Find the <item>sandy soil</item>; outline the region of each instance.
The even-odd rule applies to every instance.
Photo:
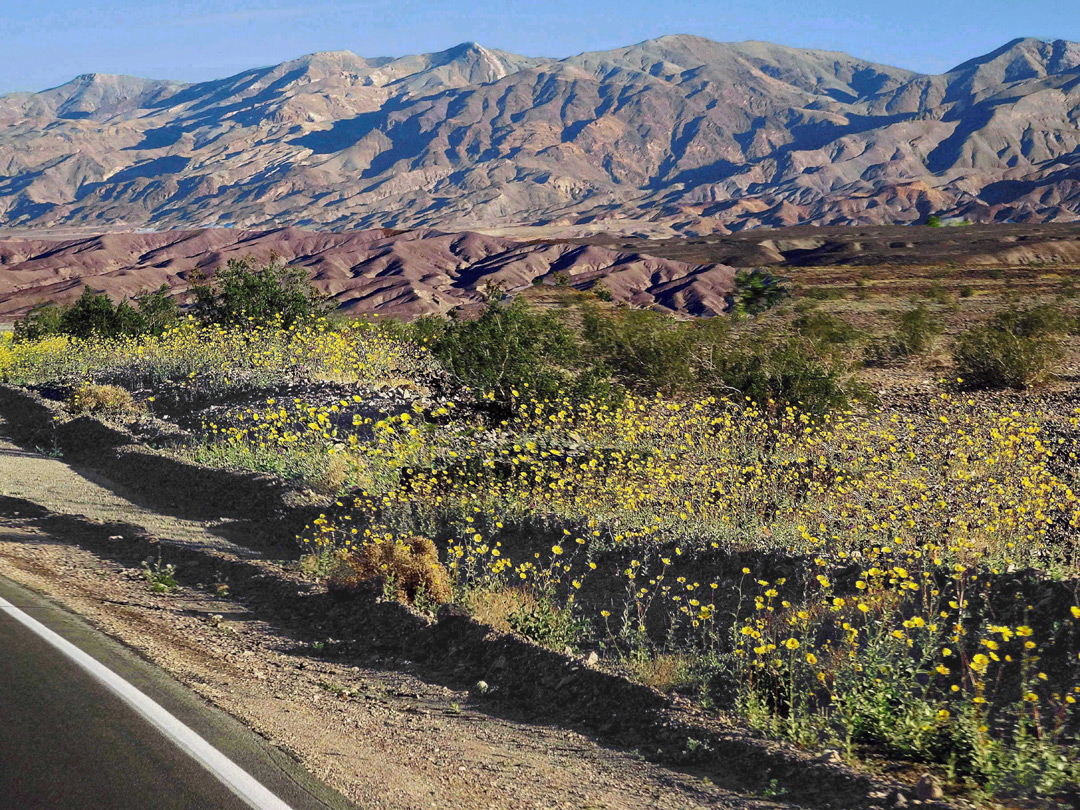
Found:
[[[791,806],[727,791],[696,777],[653,765],[630,753],[609,749],[575,732],[514,722],[492,716],[471,703],[468,695],[424,680],[411,672],[408,663],[389,659],[380,667],[355,667],[344,661],[319,658],[317,649],[270,626],[210,582],[193,584],[168,594],[154,594],[138,570],[80,548],[78,536],[53,537],[31,519],[10,509],[0,515],[0,575],[52,597],[175,676],[208,701],[229,712],[302,762],[311,772],[365,808],[774,808]],[[231,545],[203,525],[155,514],[131,502],[108,481],[54,459],[26,452],[0,439],[0,494],[27,500],[56,513],[139,525],[157,537],[224,548]]]

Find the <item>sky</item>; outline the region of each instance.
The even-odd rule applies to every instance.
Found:
[[[0,92],[47,89],[85,73],[121,73],[151,78],[199,81],[225,77],[249,68],[275,64],[313,51],[350,50],[363,56],[393,56],[442,50],[467,40],[526,55],[557,57],[627,45],[667,34],[690,33],[721,41],[764,40],[799,47],[838,50],[878,62],[925,72],[940,72],[1022,36],[1080,41],[1080,2],[1073,0],[797,0],[347,0],[63,0],[0,0]]]

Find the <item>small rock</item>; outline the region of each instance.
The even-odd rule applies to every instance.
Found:
[[[840,752],[834,749],[825,749],[817,758],[817,762],[829,765],[843,765],[843,758],[840,753]]]
[[[108,540],[113,541],[123,541],[124,539],[125,538],[121,535],[111,535],[113,536],[109,536]]]
[[[590,651],[585,659],[585,663],[587,667],[594,668],[598,666],[599,659],[598,654],[594,651]]]
[[[892,806],[895,810],[899,810],[908,806],[908,802],[906,796],[902,793],[898,792],[892,802]]]
[[[938,779],[930,773],[924,773],[915,785],[915,794],[918,799],[924,801],[929,801],[941,799],[944,796],[942,787]]]

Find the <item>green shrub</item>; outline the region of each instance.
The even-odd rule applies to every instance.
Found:
[[[93,335],[112,338],[150,333],[159,335],[179,318],[179,309],[173,300],[167,296],[168,287],[164,285],[154,292],[141,292],[134,297],[137,309],[125,302],[115,304],[103,293],[95,293],[88,285],[76,303],[66,307],[51,303],[43,303],[33,307],[15,327],[15,339],[19,341],[39,339],[48,335],[66,334],[81,338],[87,338]]]
[[[950,298],[949,293],[943,284],[939,281],[933,281],[927,288],[924,294],[925,298],[936,303],[944,304],[949,302]]]
[[[755,268],[751,270],[740,270],[736,272],[730,307],[732,313],[738,317],[761,314],[791,297],[785,279],[779,278],[764,270]]]
[[[850,368],[839,354],[823,351],[810,341],[800,336],[767,334],[746,336],[733,344],[722,359],[712,390],[719,396],[736,392],[765,408],[796,404],[802,412],[817,414],[848,407],[853,395],[848,387]]]
[[[42,302],[31,308],[22,320],[18,321],[14,327],[14,338],[16,342],[37,340],[48,336],[62,333],[64,308],[54,303]]]
[[[155,291],[144,291],[138,294],[134,298],[142,323],[140,331],[146,333],[154,335],[161,335],[169,328],[176,324],[180,317],[180,310],[175,300],[168,296],[168,286],[164,284]]]
[[[885,365],[910,358],[930,351],[944,330],[940,320],[925,305],[919,304],[913,308],[900,313],[896,317],[896,330],[871,342],[868,346],[864,358],[866,363],[872,365]]]
[[[809,311],[799,315],[794,322],[795,329],[802,335],[812,341],[826,346],[839,345],[848,345],[856,342],[859,338],[859,331],[843,318],[822,311]]]
[[[959,336],[953,347],[953,359],[957,373],[968,386],[983,388],[1011,388],[1022,389],[1039,383],[1051,373],[1053,366],[1061,360],[1063,352],[1059,335],[1069,326],[1062,313],[1044,305],[1025,309],[1013,307],[997,315],[988,322],[971,327]]]
[[[424,335],[434,356],[450,371],[479,395],[486,396],[502,406],[509,406],[515,396],[527,392],[539,397],[555,396],[561,391],[573,391],[578,378],[574,371],[579,356],[578,345],[572,332],[554,314],[536,312],[520,297],[507,304],[499,300],[502,296],[492,295],[483,313],[476,320],[457,319],[422,319],[414,328],[414,335]]]
[[[802,294],[805,298],[816,300],[839,300],[846,297],[846,291],[840,287],[823,287],[813,287],[805,290]]]
[[[689,396],[704,391],[717,357],[722,354],[730,332],[728,319],[720,318],[680,321],[669,315],[647,310],[623,310],[609,316],[589,307],[584,314],[583,332],[588,354],[593,360],[596,374],[609,374],[613,383],[621,389],[648,394],[659,392],[671,397]]]
[[[252,320],[263,323],[275,320],[286,328],[297,323],[314,320],[328,314],[332,308],[324,297],[312,286],[304,269],[299,267],[287,267],[275,256],[269,262],[260,266],[254,258],[249,256],[242,259],[230,259],[210,281],[201,275],[193,277],[192,285],[195,296],[195,310],[204,322],[220,324],[241,324]]]
[[[939,318],[923,305],[919,305],[898,315],[896,333],[903,348],[907,355],[921,354],[930,350],[937,339],[945,330]]]

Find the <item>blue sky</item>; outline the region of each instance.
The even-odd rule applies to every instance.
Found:
[[[1021,36],[1080,40],[1080,4],[1074,0],[889,0],[607,0],[309,0],[216,0],[46,0],[0,0],[0,92],[46,89],[89,71],[194,81],[218,78],[252,67],[273,64],[313,51],[347,49],[365,56],[394,55],[440,50],[466,40],[529,55],[559,56],[629,44],[665,34],[692,33],[722,41],[760,39],[801,47],[843,50],[866,59],[928,72],[939,72]]]

